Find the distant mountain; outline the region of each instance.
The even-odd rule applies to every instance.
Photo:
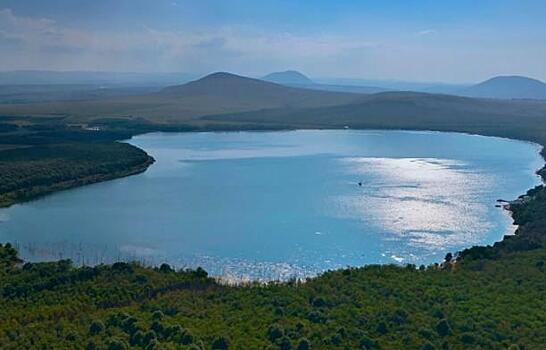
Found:
[[[414,92],[386,92],[377,94],[365,95],[357,102],[345,105],[328,106],[319,108],[281,109],[274,109],[263,111],[252,111],[241,113],[207,117],[202,119],[215,121],[248,123],[273,125],[277,124],[282,125],[316,125],[339,128],[343,127],[356,128],[418,129],[458,131],[488,134],[493,130],[495,135],[514,135],[514,121],[517,117],[523,125],[540,125],[546,114],[546,102],[532,100],[496,100]]]
[[[373,86],[354,85],[328,84],[317,83],[298,71],[289,70],[289,71],[271,73],[263,77],[262,80],[293,87],[324,91],[341,92],[363,94],[369,94],[387,91],[390,90]]]
[[[262,80],[284,85],[311,85],[315,83],[305,75],[297,71],[291,70],[280,72],[275,72],[267,75],[262,78]]]
[[[461,90],[470,86],[469,84],[455,84],[436,82],[401,81],[393,80],[361,79],[355,78],[319,78],[314,80],[320,85],[341,86],[348,88],[352,87],[359,88],[371,88],[383,91],[407,91],[444,94],[453,94]]]
[[[123,96],[81,101],[67,101],[18,105],[0,105],[0,115],[59,114],[67,114],[75,118],[80,117],[87,118],[99,115],[107,115],[111,117],[139,117],[158,122],[169,122],[176,123],[193,119],[197,117],[209,115],[217,115],[255,110],[264,110],[274,108],[312,108],[352,103],[363,97],[359,94],[321,91],[286,86],[224,72],[218,72],[185,84],[166,87],[155,93],[146,93],[136,96]]]
[[[460,91],[459,94],[464,96],[490,98],[511,99],[546,99],[546,84],[538,80],[521,76],[500,76],[489,79],[483,82]]]
[[[220,112],[227,109],[244,109],[242,110],[302,106],[320,106],[340,104],[353,101],[359,97],[358,95],[313,90],[286,86],[257,79],[246,77],[224,72],[218,72],[206,76],[200,79],[181,85],[168,87],[161,90],[160,95],[175,97],[179,99],[189,99],[192,104],[202,99],[202,107],[213,108]]]

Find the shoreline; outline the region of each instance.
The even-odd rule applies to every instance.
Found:
[[[35,200],[51,194],[66,190],[134,175],[144,172],[155,160],[143,150],[130,144],[117,142],[90,144],[82,143],[37,145],[23,149],[13,149],[0,152],[0,167],[7,177],[7,183],[3,185],[0,195],[0,208],[7,208],[13,205]],[[8,180],[19,177],[19,182]]]
[[[106,174],[101,174],[93,176],[89,176],[66,181],[57,183],[44,189],[38,189],[39,193],[30,197],[21,200],[15,201],[12,200],[0,201],[0,209],[8,208],[14,205],[20,204],[36,200],[52,194],[97,183],[105,182],[130,176],[139,174],[145,172],[155,161],[151,156],[147,161],[132,168],[127,169],[124,171]],[[7,192],[7,197],[13,193]]]
[[[37,195],[27,200],[13,202],[8,204],[0,203],[0,208],[33,200],[46,195],[91,184],[103,182],[138,174],[146,171],[150,165],[154,164],[154,159],[144,150],[129,142],[134,136],[156,133],[164,134],[189,133],[210,133],[243,132],[255,132],[251,130],[228,130],[224,131],[213,130],[209,131],[185,131],[181,132],[171,131],[152,131],[132,136],[123,140],[115,141],[127,144],[145,153],[148,157],[147,161],[132,168],[118,173],[112,173],[97,177],[90,177],[67,181],[51,187]],[[406,129],[348,129],[330,128],[326,129],[322,128],[318,129],[314,129],[268,130],[259,130],[256,132],[314,131],[323,131],[330,130],[367,132],[382,131],[394,131],[424,133],[445,133],[462,134],[481,137],[492,137],[509,141],[524,142],[531,144],[535,147],[542,160],[546,161],[544,157],[544,146],[534,141],[496,136],[491,136],[464,132],[432,130]],[[511,234],[500,232],[499,235],[501,239],[492,243],[494,245],[502,242],[508,237],[512,237],[518,234],[518,230],[520,226],[515,223],[513,213],[510,209],[509,205],[526,195],[524,194],[511,201],[497,200],[497,201],[510,217],[512,221],[511,225],[515,226],[514,228],[510,227]],[[544,162],[542,167],[533,172],[540,177],[540,184],[544,184],[546,164]],[[465,250],[484,246],[478,245],[463,249]],[[365,264],[368,265],[377,265],[375,264]],[[222,276],[217,277],[222,278]]]

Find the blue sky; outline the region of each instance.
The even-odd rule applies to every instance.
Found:
[[[227,0],[223,1],[149,0],[0,0],[0,66],[2,70],[31,69],[206,73],[221,70],[257,76],[276,70],[296,69],[315,77],[334,77],[423,81],[471,82],[502,74],[522,74],[546,80],[546,1],[532,0],[467,0],[331,1],[321,0],[309,1]]]

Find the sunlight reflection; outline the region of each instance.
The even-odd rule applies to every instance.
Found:
[[[349,195],[346,194],[333,199],[336,203],[336,216],[361,220],[380,228],[387,233],[395,235],[396,239],[405,240],[411,245],[432,250],[440,250],[448,246],[471,245],[480,241],[491,227],[491,223],[485,221],[487,207],[474,199],[493,185],[494,178],[481,176],[479,172],[467,172],[464,162],[446,159],[396,158],[364,158],[343,158],[339,161],[345,171],[368,180],[362,184],[363,190]]]

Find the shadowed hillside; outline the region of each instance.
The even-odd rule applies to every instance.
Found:
[[[370,128],[448,130],[527,138],[532,128],[534,135],[543,130],[546,135],[546,103],[537,101],[510,101],[477,99],[445,95],[407,92],[387,92],[378,94],[363,96],[360,101],[351,104],[318,108],[282,109],[203,117],[207,120],[249,123],[259,123],[291,125],[295,127],[330,127]]]

